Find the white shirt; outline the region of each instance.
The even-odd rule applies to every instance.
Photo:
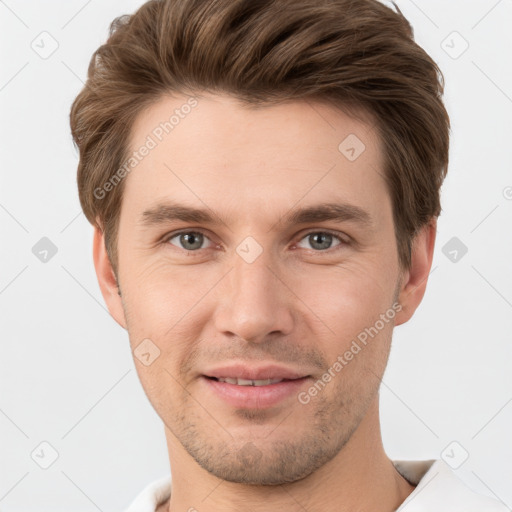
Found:
[[[395,512],[512,512],[504,504],[497,500],[477,493],[467,486],[442,459],[437,459],[416,461],[408,460],[398,460],[392,461],[398,472],[416,488]],[[155,512],[159,505],[170,497],[171,491],[171,476],[168,475],[157,480],[148,485],[136,498],[125,512]]]

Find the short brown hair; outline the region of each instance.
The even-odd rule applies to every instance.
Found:
[[[413,29],[394,2],[395,11],[375,0],[149,0],[132,15],[120,16],[111,23],[109,40],[97,49],[90,62],[86,84],[73,103],[70,118],[73,139],[79,150],[78,186],[81,205],[88,220],[103,230],[107,252],[115,272],[117,267],[117,231],[123,186],[122,181],[102,198],[95,192],[113,176],[126,159],[131,128],[137,115],[166,94],[207,92],[231,94],[247,105],[269,105],[288,100],[323,99],[357,116],[357,112],[370,113],[384,148],[384,175],[393,206],[393,216],[400,266],[405,269],[410,268],[411,244],[419,229],[441,213],[440,189],[448,168],[450,121],[442,101],[444,78],[437,65],[413,39]]]

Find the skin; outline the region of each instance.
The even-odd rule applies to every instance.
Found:
[[[393,327],[409,320],[423,298],[432,261],[436,230],[435,217],[414,239],[411,269],[403,272],[399,266],[390,199],[382,174],[383,155],[379,137],[368,121],[356,120],[324,102],[297,101],[250,111],[228,95],[202,95],[197,106],[126,178],[118,235],[118,284],[105,249],[103,233],[96,228],[94,239],[94,262],[102,294],[114,319],[128,331],[132,351],[146,338],[157,346],[161,353],[148,367],[134,357],[139,378],[152,405],[164,424],[173,481],[171,498],[157,510],[210,512],[217,511],[391,511],[396,509],[415,488],[396,471],[382,445],[379,417],[379,385],[389,357]],[[299,402],[295,394],[268,409],[234,408],[209,391],[200,375],[208,368],[232,361],[283,364],[319,379],[365,328],[370,327],[397,302],[402,308],[307,405]],[[353,221],[326,221],[287,226],[278,221],[293,209],[328,201],[355,204],[369,213],[374,224],[368,228]],[[209,210],[223,221],[216,225],[176,221],[146,227],[141,221],[142,212],[169,199]],[[140,115],[132,128],[131,148],[139,148],[156,126],[187,101],[187,97],[164,97]],[[337,148],[349,134],[356,134],[367,149],[352,163]],[[249,235],[262,247],[262,253],[250,264],[235,249]],[[195,243],[169,236],[181,229],[204,233]],[[340,235],[345,242],[333,237],[325,242],[312,235],[326,229]]]

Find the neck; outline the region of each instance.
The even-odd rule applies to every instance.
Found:
[[[246,509],[256,512],[266,512],[270,510],[301,510],[329,512],[370,511],[392,512],[396,510],[415,488],[400,475],[384,451],[381,438],[377,395],[366,415],[343,448],[334,458],[312,474],[295,482],[272,486],[245,485],[221,480],[201,468],[187,453],[167,428],[166,435],[171,465],[172,491],[170,500],[159,509],[174,512],[185,510],[207,512],[225,511],[230,512]]]

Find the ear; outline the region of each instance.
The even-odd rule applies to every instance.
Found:
[[[411,318],[423,298],[426,288],[432,262],[435,243],[437,226],[437,218],[434,216],[428,224],[423,227],[413,240],[413,245],[411,249],[411,268],[403,273],[398,300],[402,307],[401,311],[397,313],[396,317],[395,326],[405,323]]]
[[[111,315],[122,328],[126,329],[126,321],[118,284],[110,261],[106,250],[104,236],[100,228],[94,227],[93,250],[93,257],[95,269],[100,289],[106,304]]]

